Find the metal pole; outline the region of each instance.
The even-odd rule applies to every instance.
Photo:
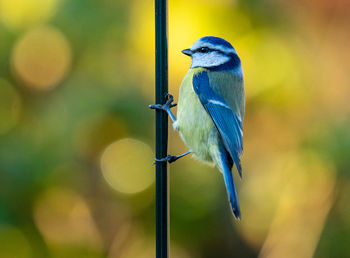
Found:
[[[167,101],[168,85],[168,60],[167,37],[167,0],[155,0],[155,92],[156,104],[163,104]],[[156,162],[156,258],[169,258],[169,188],[167,162]],[[156,110],[156,157],[158,160],[167,156],[168,128],[168,118],[167,113],[161,110]]]

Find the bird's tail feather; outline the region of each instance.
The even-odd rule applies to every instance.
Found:
[[[227,192],[230,205],[232,209],[233,215],[234,213],[235,218],[240,219],[241,215],[238,201],[237,194],[233,177],[231,171],[233,164],[233,163],[228,154],[226,150],[222,150],[220,154],[221,159],[222,171]]]

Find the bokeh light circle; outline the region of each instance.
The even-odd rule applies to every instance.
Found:
[[[154,155],[150,147],[146,144],[138,140],[128,138],[124,138],[109,145],[104,151],[101,157],[101,167],[103,175],[108,184],[116,190],[123,193],[132,194],[142,191],[149,187],[154,181],[154,176],[153,169],[151,165]]]
[[[8,28],[14,29],[27,28],[36,24],[44,22],[51,18],[54,15],[58,5],[59,0],[0,0],[0,19]]]
[[[32,257],[32,252],[29,241],[28,240],[24,234],[18,229],[10,225],[2,224],[0,226],[0,257],[3,258],[21,257],[22,258]]]
[[[68,244],[74,244],[88,246],[92,249],[99,250],[101,247],[101,238],[91,214],[89,207],[85,200],[76,192],[63,188],[51,188],[38,197],[34,209],[34,220],[39,230],[47,242],[63,245]]]
[[[5,80],[0,79],[0,131],[0,135],[7,133],[11,129],[17,124],[20,115],[21,105],[21,100],[15,88]]]
[[[12,55],[12,67],[16,77],[28,87],[37,90],[47,90],[52,88],[58,84],[65,76],[71,64],[71,51],[70,46],[65,36],[55,28],[47,26],[43,26],[32,30],[19,39],[14,48]]]

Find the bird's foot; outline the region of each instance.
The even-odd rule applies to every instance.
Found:
[[[159,159],[155,158],[155,163],[154,161],[153,165],[157,163],[158,162],[165,162],[172,163],[181,158],[191,153],[191,150],[188,151],[182,154],[177,156],[173,155],[168,155],[167,157]]]
[[[177,105],[176,103],[172,103],[174,100],[173,96],[171,94],[167,94],[168,98],[168,99],[165,104],[162,105],[160,104],[149,105],[149,108],[154,109],[162,110],[166,111],[171,108],[176,106]]]
[[[180,156],[170,155],[167,156],[167,157],[159,159],[155,158],[155,162],[152,164],[154,165],[158,162],[166,162],[170,163],[175,162],[178,158],[179,160]]]

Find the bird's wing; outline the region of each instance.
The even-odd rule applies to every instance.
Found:
[[[222,171],[226,188],[230,205],[235,218],[239,219],[242,217],[241,216],[237,194],[235,185],[232,173],[231,172],[232,166],[233,164],[230,155],[223,145],[219,149]]]
[[[222,97],[214,91],[210,85],[208,75],[206,71],[203,71],[193,75],[193,87],[195,92],[198,96],[201,103],[202,104],[214,123],[221,137],[225,147],[232,159],[235,164],[240,176],[242,175],[240,161],[239,157],[241,156],[243,148],[243,141],[242,122],[239,116],[235,114]]]

